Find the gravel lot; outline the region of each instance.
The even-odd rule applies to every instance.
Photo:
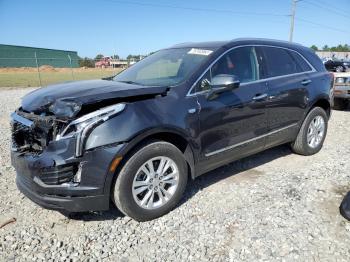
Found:
[[[139,223],[123,216],[115,209],[107,212],[79,214],[70,219],[57,212],[42,209],[23,196],[15,187],[15,173],[11,165],[9,156],[10,138],[9,114],[20,104],[20,98],[31,89],[0,90],[0,224],[13,217],[17,221],[0,228],[0,261],[56,260],[61,261],[157,261],[230,261],[255,260],[344,261],[350,261],[350,224],[339,215],[338,208],[344,194],[350,190],[350,146],[350,111],[333,111],[327,138],[323,150],[316,155],[309,157],[293,155],[287,146],[278,147],[234,163],[207,174],[190,183],[186,191],[186,196],[178,207],[166,216],[151,222]]]

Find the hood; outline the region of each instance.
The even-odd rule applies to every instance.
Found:
[[[38,89],[28,94],[22,98],[22,109],[28,112],[40,113],[48,111],[49,107],[55,103],[68,101],[79,104],[81,107],[89,104],[96,104],[105,100],[114,100],[122,102],[128,98],[134,97],[146,97],[160,95],[165,95],[168,90],[168,87],[151,86],[143,86],[118,82],[117,81],[103,80],[87,80],[85,81],[78,81],[61,83]]]

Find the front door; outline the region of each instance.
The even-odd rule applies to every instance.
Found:
[[[199,165],[200,172],[204,172],[231,161],[261,150],[265,144],[265,135],[267,132],[267,118],[266,107],[268,90],[265,82],[259,81],[260,75],[259,59],[256,54],[254,47],[248,46],[246,47],[238,47],[228,52],[215,63],[198,82],[196,86],[197,97],[200,108],[199,118],[200,124],[200,135],[199,139],[201,148],[201,157]],[[211,88],[210,83],[213,78],[219,74],[234,75],[240,82],[240,86],[230,91],[224,92],[218,95],[213,99],[208,99],[207,95]]]

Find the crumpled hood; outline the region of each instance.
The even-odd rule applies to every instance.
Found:
[[[108,100],[118,98],[137,97],[135,96],[152,95],[165,94],[168,89],[167,87],[147,86],[148,87],[107,80],[86,80],[84,81],[77,81],[51,85],[47,87],[41,88],[31,92],[22,98],[22,109],[28,112],[39,112],[46,110],[54,103],[58,100],[66,101],[64,100],[74,101],[82,105],[93,104],[104,100]]]

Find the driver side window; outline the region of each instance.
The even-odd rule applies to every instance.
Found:
[[[218,75],[223,74],[233,75],[237,77],[241,83],[246,83],[258,80],[260,73],[259,64],[257,58],[256,52],[254,47],[246,46],[248,47],[242,47],[236,48],[231,51],[227,53],[216,62],[198,82],[196,88],[196,92],[206,91],[206,90],[210,89],[210,83],[212,78]]]

